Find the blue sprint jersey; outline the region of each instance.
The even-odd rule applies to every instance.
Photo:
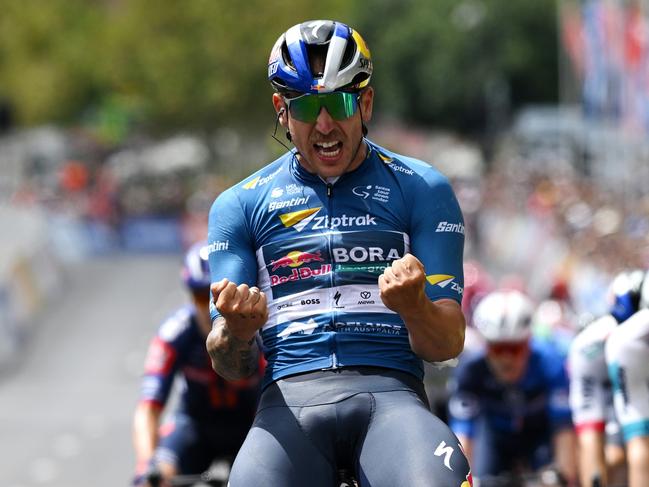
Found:
[[[427,278],[426,293],[431,300],[446,298],[461,301],[463,286],[462,262],[464,238],[464,222],[459,206],[448,180],[428,164],[390,152],[368,141],[368,156],[356,170],[344,174],[334,182],[326,182],[302,168],[292,150],[220,195],[211,208],[208,234],[212,283],[225,278],[237,284],[257,285],[268,297],[269,319],[260,331],[267,366],[265,384],[285,376],[312,370],[361,365],[394,368],[423,378],[423,365],[410,348],[408,333],[400,316],[386,307],[379,296],[378,278],[389,264],[409,252],[423,262]],[[212,319],[219,315],[212,305]]]
[[[552,431],[572,426],[568,395],[568,378],[565,365],[565,360],[552,345],[533,340],[527,368],[522,378],[515,384],[507,385],[496,379],[488,364],[484,349],[461,357],[459,366],[455,369],[452,382],[452,391],[449,403],[450,426],[455,433],[472,437],[476,436],[479,421],[483,421],[488,429],[508,434],[514,434],[546,429]]]

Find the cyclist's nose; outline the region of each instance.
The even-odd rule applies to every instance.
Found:
[[[316,129],[321,133],[326,135],[332,131],[335,127],[335,121],[324,107],[322,107],[318,116],[316,120]]]

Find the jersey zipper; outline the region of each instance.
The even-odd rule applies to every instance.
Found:
[[[333,332],[330,341],[330,350],[332,361],[332,368],[336,369],[338,365],[336,341],[336,332],[335,325],[337,312],[332,305],[331,321],[332,320],[330,325]],[[332,268],[331,267],[330,282],[332,289],[335,284],[335,273],[334,275],[335,264],[333,260],[331,228],[327,229],[328,234],[327,241],[328,251],[330,256]],[[330,225],[333,218],[332,212],[333,206],[332,196],[333,192],[333,184],[327,182],[326,184],[327,206],[329,218],[328,226]]]

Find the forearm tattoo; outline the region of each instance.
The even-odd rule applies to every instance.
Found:
[[[247,342],[232,335],[225,324],[225,320],[221,318],[215,323],[212,331],[207,341],[207,348],[212,364],[213,369],[220,375],[229,380],[235,380],[248,377],[255,373],[258,367],[259,351],[255,338]]]

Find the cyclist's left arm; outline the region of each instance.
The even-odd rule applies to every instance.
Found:
[[[412,348],[419,357],[427,361],[441,361],[457,357],[463,348],[466,322],[460,306],[463,292],[463,257],[465,233],[463,216],[458,202],[449,181],[431,168],[422,174],[422,186],[413,203],[410,227],[411,252],[422,264],[422,292],[416,305],[408,308],[400,313],[409,331]]]
[[[407,253],[403,258],[394,261],[379,278],[381,298],[386,306],[399,314],[408,330],[411,349],[422,359],[428,361],[442,361],[456,357],[463,350],[465,322],[459,303],[451,299],[443,299],[432,302],[425,293],[426,277],[423,265],[417,258]]]

